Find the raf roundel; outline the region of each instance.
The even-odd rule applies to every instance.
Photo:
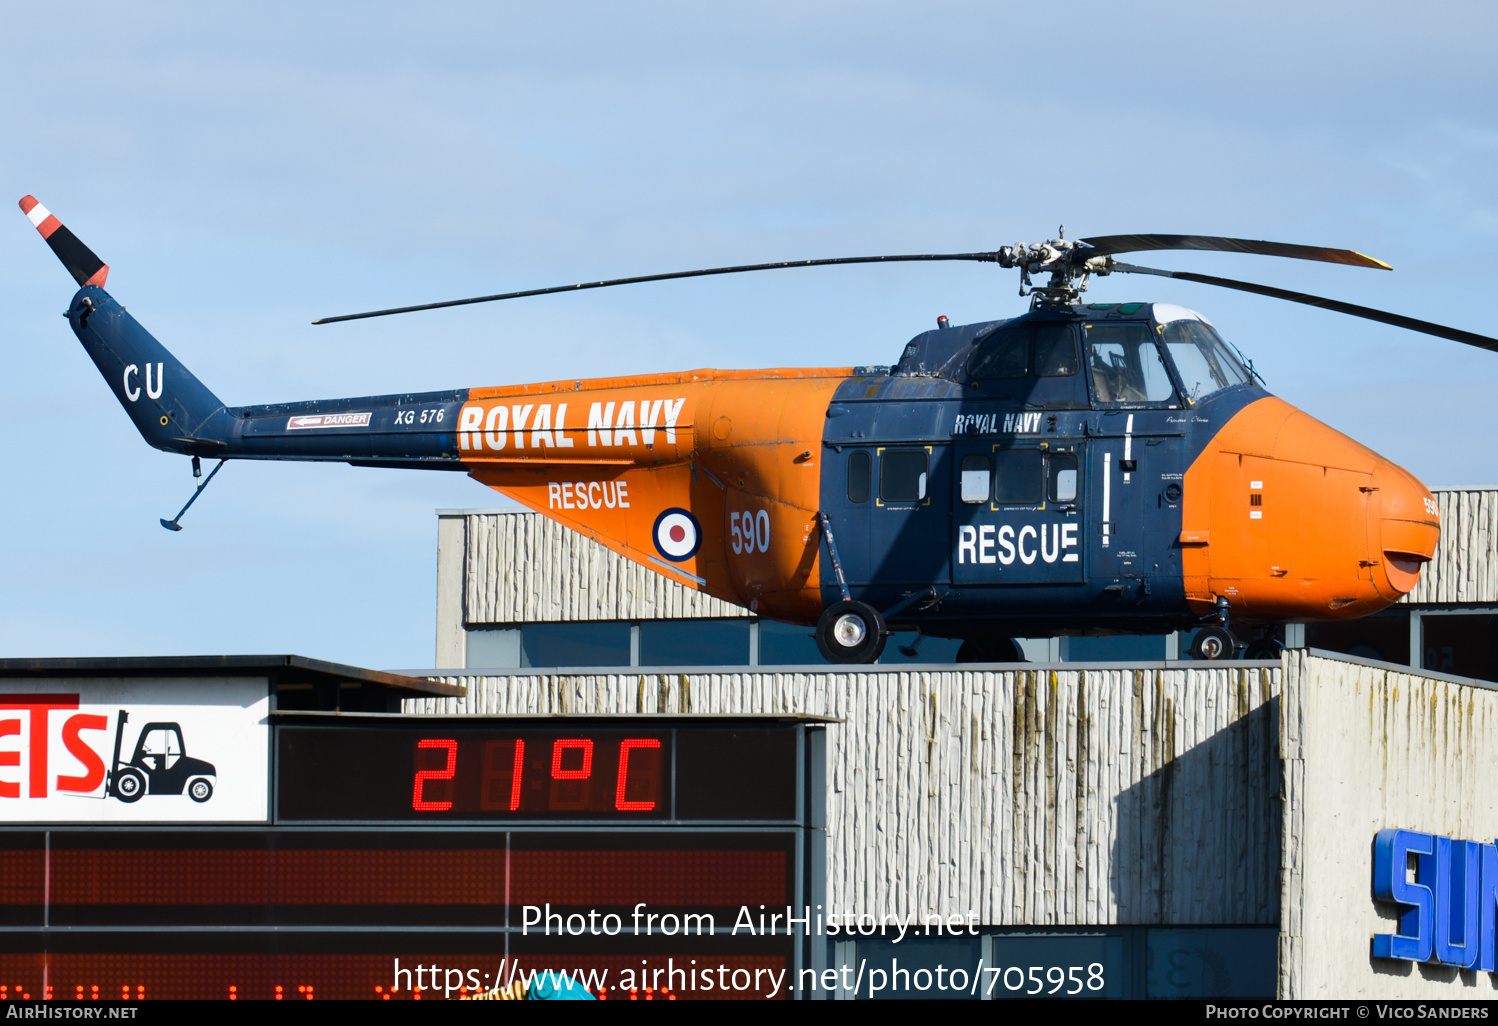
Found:
[[[668,508],[659,515],[654,523],[653,536],[655,547],[664,558],[673,562],[683,562],[692,558],[699,550],[702,540],[702,533],[697,519],[687,510],[680,508]]]

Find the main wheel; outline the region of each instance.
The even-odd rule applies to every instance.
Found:
[[[205,778],[196,778],[189,783],[187,791],[189,796],[194,802],[201,803],[206,802],[213,795],[213,782]]]
[[[1232,659],[1236,654],[1238,646],[1237,640],[1227,629],[1220,627],[1204,627],[1197,632],[1191,644],[1190,650],[1192,658],[1196,660],[1219,660]]]
[[[827,608],[819,619],[816,631],[816,642],[821,653],[828,662],[837,664],[874,663],[883,650],[887,637],[884,621],[878,611],[865,603],[854,600],[842,600]]]
[[[1018,644],[1012,638],[1000,637],[979,639],[970,638],[963,641],[955,657],[956,663],[1017,663],[1026,661]]]
[[[122,801],[126,803],[132,803],[138,800],[146,792],[146,779],[137,769],[127,768],[117,774],[114,784],[114,794]]]

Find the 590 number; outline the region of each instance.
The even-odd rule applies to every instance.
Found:
[[[770,519],[767,510],[736,512],[730,514],[730,528],[732,551],[736,554],[752,554],[756,552],[767,552],[770,545]]]

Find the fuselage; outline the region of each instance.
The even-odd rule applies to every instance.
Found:
[[[1411,474],[1266,392],[1202,318],[1181,308],[1136,303],[1042,309],[1015,319],[926,332],[911,341],[893,367],[690,372],[245,407],[224,406],[102,289],[88,285],[74,297],[69,320],[137,427],[159,449],[217,458],[335,460],[359,465],[457,470],[671,578],[775,619],[808,624],[845,593],[891,615],[890,622],[940,636],[1166,631],[1192,625],[1225,598],[1237,624],[1361,617],[1411,591],[1440,533],[1435,502]]]

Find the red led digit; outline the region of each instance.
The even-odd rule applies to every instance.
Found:
[[[626,801],[625,797],[628,773],[629,751],[636,748],[647,749],[659,749],[662,743],[656,739],[627,739],[621,742],[616,793],[616,809],[620,811],[652,811],[657,803],[653,801]]]
[[[562,739],[554,742],[551,775],[554,780],[577,780],[588,779],[591,774],[593,747],[593,741],[586,739]],[[562,770],[563,752],[568,749],[581,749],[583,754],[581,770]]]
[[[509,808],[511,812],[518,810],[521,796],[521,785],[524,749],[524,741],[516,739],[515,744],[511,792]]]
[[[427,780],[451,780],[455,774],[457,751],[457,741],[453,740],[426,739],[418,742],[417,749],[445,749],[447,753],[445,769],[441,770],[422,770],[417,772],[414,784],[412,806],[415,811],[449,811],[452,807],[452,801],[425,801],[423,795],[424,785]]]

